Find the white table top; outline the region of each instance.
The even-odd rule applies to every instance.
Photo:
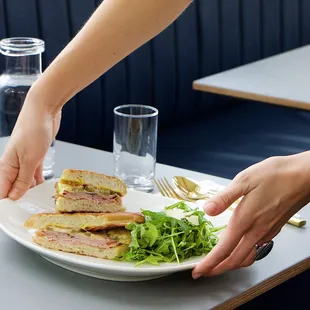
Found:
[[[34,253],[23,247],[0,232],[0,284],[0,300],[2,305],[9,305],[9,310],[54,310],[58,308],[80,310],[90,309],[95,310],[110,309],[143,310],[147,309],[158,310],[166,309],[177,310],[197,310],[217,308],[230,309],[246,300],[253,298],[258,293],[269,289],[276,284],[289,269],[291,276],[305,270],[304,262],[310,263],[310,247],[308,246],[310,238],[310,231],[308,226],[302,229],[286,225],[279,236],[275,238],[275,247],[268,257],[261,261],[254,264],[251,268],[234,271],[219,277],[206,279],[199,281],[192,280],[190,272],[176,274],[169,277],[153,281],[137,283],[131,283],[111,282],[90,278],[70,272],[50,264]],[[66,168],[75,168],[92,170],[112,174],[112,155],[109,153],[64,143],[57,141],[56,146],[57,158],[56,177],[60,176],[62,170]],[[157,169],[157,175],[169,178],[175,175],[186,175],[199,180],[212,179],[225,185],[229,181],[198,173],[158,164]],[[310,223],[310,210],[309,206],[300,212]]]
[[[310,45],[249,64],[223,72],[194,81],[193,88],[197,90],[235,97],[263,102],[310,110],[310,89],[309,85],[310,77]]]

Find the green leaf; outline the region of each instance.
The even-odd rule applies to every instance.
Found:
[[[216,233],[226,227],[215,228],[210,221],[207,220],[203,212],[197,208],[195,209],[190,208],[185,202],[178,202],[170,206],[165,207],[165,210],[169,210],[178,209],[183,211],[184,216],[181,220],[170,216],[167,216],[165,212],[156,212],[148,210],[143,210],[142,213],[145,218],[145,222],[141,224],[132,223],[126,226],[126,229],[130,230],[132,239],[129,247],[129,251],[124,254],[121,260],[132,262],[136,262],[136,266],[147,263],[158,266],[161,262],[171,262],[175,261],[180,262],[194,256],[200,256],[209,253],[216,244],[218,240]],[[187,218],[191,216],[198,216],[198,225],[192,224]]]
[[[156,241],[159,235],[156,226],[150,222],[146,222],[145,225],[142,226],[143,230],[143,232],[141,228],[141,237],[145,239],[147,242],[149,247],[152,247]]]

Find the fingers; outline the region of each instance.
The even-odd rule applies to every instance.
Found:
[[[219,266],[213,269],[207,276],[211,277],[219,275],[229,270],[234,270],[251,266],[255,261],[256,249],[255,247],[252,247],[252,249],[250,253],[244,261],[240,264],[235,266],[228,269],[224,268],[221,266]]]
[[[204,206],[204,210],[207,214],[211,216],[215,216],[218,215],[224,211],[230,206],[239,198],[244,195],[245,189],[242,182],[232,181],[233,182],[222,191],[210,199],[206,203]]]
[[[236,244],[236,241],[243,232],[239,232],[238,238],[236,235],[236,230],[232,229],[230,233],[228,230],[224,231],[223,238],[221,238],[216,247],[211,252],[193,271],[193,278],[196,279],[202,276],[215,276],[223,273],[227,271],[250,266],[254,263],[257,249],[256,250],[256,245],[262,245],[267,243],[273,239],[280,231],[282,227],[277,226],[266,233],[257,226],[252,228],[242,236],[240,241],[234,248],[230,245]],[[233,231],[235,236],[231,236]]]
[[[270,241],[276,237],[280,232],[282,228],[285,224],[284,222],[282,226],[282,224],[277,226],[274,228],[268,233],[260,240],[257,243],[257,245],[261,246],[262,245],[265,243]]]
[[[1,170],[0,181],[0,199],[3,199],[7,197],[13,183],[8,177],[8,176],[2,173],[2,171]]]
[[[6,198],[17,176],[18,170],[18,169],[4,163],[2,159],[0,161],[0,199]]]
[[[16,179],[13,184],[8,196],[10,199],[15,200],[19,199],[22,195],[23,196],[26,191],[31,187],[33,180],[36,168],[33,165],[29,164],[21,163],[18,175]]]
[[[240,266],[241,269],[242,268],[248,267],[250,266],[255,262],[256,248],[254,247],[247,258],[244,260]],[[239,267],[236,267],[238,268],[234,268],[236,269],[240,268]]]
[[[36,170],[30,187],[32,188],[44,182],[45,180],[43,176],[43,165],[40,165]]]
[[[256,252],[255,247],[256,241],[252,234],[247,233],[241,240],[237,246],[233,251],[230,256],[218,265],[207,274],[207,276],[213,276],[221,274],[229,270],[237,269],[244,266],[248,266],[254,263],[255,253]]]
[[[202,261],[202,262],[197,265],[193,271],[193,279],[197,279],[202,276],[210,273],[213,269],[230,256],[239,243],[245,232],[241,229],[237,229],[234,224],[230,223],[234,221],[230,221],[227,228],[224,230],[218,243],[214,248]]]
[[[196,279],[202,276],[214,276],[225,272],[231,270],[250,265],[254,262],[255,252],[255,245],[261,240],[265,242],[271,241],[266,239],[273,227],[267,228],[262,225],[261,221],[257,221],[257,217],[251,214],[250,210],[258,210],[260,209],[256,201],[255,196],[248,196],[242,200],[230,220],[227,228],[224,232],[215,248],[205,257],[201,263],[197,265],[193,272],[193,278]],[[234,201],[235,197],[231,200]],[[239,191],[240,194],[243,191]]]
[[[43,176],[43,164],[40,164],[38,168],[36,169],[35,173],[34,178],[36,182],[36,185],[38,185],[44,182],[45,180]]]
[[[36,185],[36,180],[34,178],[32,181],[31,188],[35,187]]]

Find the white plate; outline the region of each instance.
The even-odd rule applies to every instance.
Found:
[[[6,199],[0,201],[0,228],[9,236],[27,248],[36,252],[44,258],[52,263],[69,270],[85,275],[97,278],[116,281],[140,281],[153,279],[165,276],[180,271],[191,269],[201,260],[201,257],[192,258],[179,264],[177,263],[163,263],[159,266],[143,265],[136,267],[131,263],[105,260],[50,250],[37,245],[32,240],[32,232],[24,228],[24,223],[32,214],[46,212],[53,212],[54,202],[52,197],[54,193],[54,182],[47,182],[28,191],[22,199],[16,202]],[[147,209],[155,211],[162,211],[165,206],[173,204],[175,200],[158,195],[150,194],[134,191],[129,191],[127,195],[123,198],[123,204],[129,212],[138,212],[142,209]],[[221,215],[211,219],[215,226],[228,224],[227,223],[231,213],[228,211]]]

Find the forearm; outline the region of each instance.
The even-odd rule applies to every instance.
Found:
[[[42,75],[34,85],[30,91],[29,96],[35,98],[40,98],[41,104],[47,106],[54,112],[59,111],[66,102],[73,96],[100,76],[133,51],[158,34],[176,19],[191,2],[191,0],[115,0],[105,0],[77,35],[58,56]]]

